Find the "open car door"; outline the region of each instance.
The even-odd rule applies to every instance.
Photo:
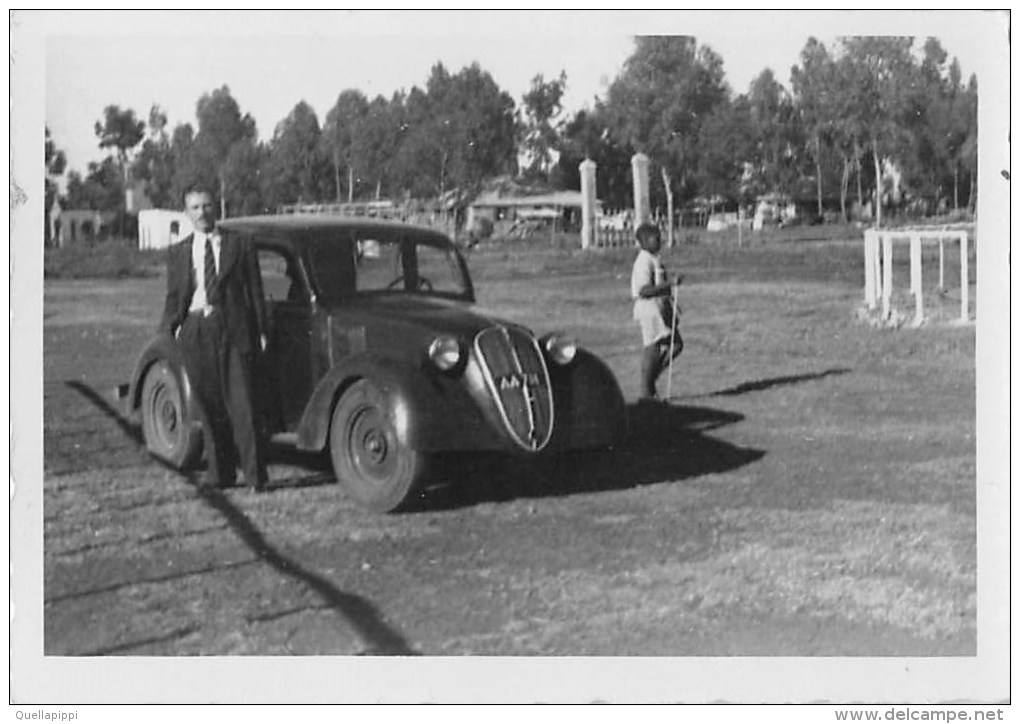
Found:
[[[256,385],[258,400],[257,404],[267,423],[269,433],[291,432],[296,429],[310,394],[313,377],[311,340],[312,336],[312,310],[311,297],[299,264],[290,249],[267,242],[256,240],[255,250],[266,323],[267,346],[258,366]]]

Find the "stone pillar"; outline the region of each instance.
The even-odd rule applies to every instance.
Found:
[[[642,153],[637,153],[631,159],[633,182],[634,204],[634,222],[635,228],[643,223],[651,221],[649,189],[649,158]]]
[[[596,191],[596,173],[597,163],[587,158],[579,164],[582,202],[581,217],[581,245],[584,250],[597,244],[596,213],[597,198]]]

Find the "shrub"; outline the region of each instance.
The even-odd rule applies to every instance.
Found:
[[[165,250],[139,250],[134,240],[113,238],[91,244],[77,244],[58,249],[46,249],[44,259],[44,279],[72,279],[95,278],[110,279],[157,276],[165,264]]]

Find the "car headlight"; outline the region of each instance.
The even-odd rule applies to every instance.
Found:
[[[577,348],[576,341],[571,338],[564,335],[552,334],[546,337],[543,345],[547,353],[551,359],[561,366],[569,364],[576,356]]]
[[[435,338],[430,344],[428,350],[428,355],[433,364],[439,369],[443,371],[448,371],[457,366],[461,359],[462,353],[462,349],[459,341],[455,337],[443,335]]]

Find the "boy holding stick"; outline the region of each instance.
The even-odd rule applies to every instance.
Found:
[[[668,363],[670,370],[670,388],[672,380],[672,361],[683,351],[683,341],[677,326],[677,288],[683,278],[679,275],[669,276],[660,261],[661,236],[657,227],[644,222],[634,232],[638,243],[641,248],[634,262],[631,279],[631,295],[634,302],[633,316],[640,326],[643,346],[641,361],[641,388],[640,397],[643,402],[657,400],[656,381]]]

